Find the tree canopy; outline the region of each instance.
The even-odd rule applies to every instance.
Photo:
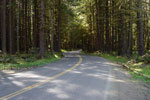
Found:
[[[1,16],[0,24],[1,22],[0,33],[1,36],[0,41],[0,49],[3,54],[27,53],[33,50],[38,50],[41,58],[45,52],[59,52],[63,49],[71,50],[76,49],[82,49],[85,51],[92,52],[97,51],[110,53],[113,52],[123,56],[131,56],[133,51],[138,51],[138,55],[144,55],[150,48],[150,0],[0,0],[1,12]]]

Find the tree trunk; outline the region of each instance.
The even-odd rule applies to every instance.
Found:
[[[50,11],[50,18],[51,30],[50,34],[51,32],[51,38],[50,36],[51,40],[50,38],[51,42],[51,52],[54,52],[54,14],[53,16],[54,13],[52,8]]]
[[[24,21],[25,19],[24,25],[25,23],[24,29],[25,33],[24,34],[24,41],[25,39],[24,44],[25,48],[24,46],[25,52],[29,51],[26,49],[28,49],[27,46],[27,40],[28,36],[27,38],[28,33],[28,29],[27,25],[28,21],[27,18],[28,20],[27,15],[27,10],[28,4],[28,0],[26,0],[24,1],[25,5],[24,3],[25,11],[25,16],[23,17],[25,17]]]
[[[100,41],[101,36],[100,38],[99,27],[100,29],[99,24],[99,11],[98,4],[98,0],[95,0],[96,10],[96,37],[97,35],[96,40],[96,50],[100,50],[100,44],[99,44],[101,40]],[[100,1],[99,0],[99,2],[100,2]]]
[[[108,0],[106,0],[106,52],[110,52],[110,37],[109,24],[109,7]]]
[[[6,52],[6,0],[3,0],[2,3],[2,51],[4,55]]]
[[[123,10],[124,10],[122,6],[121,9],[120,14],[121,12],[120,16],[121,20],[120,19],[121,23],[120,21],[121,25],[121,39],[123,40],[119,41],[122,43],[122,49],[121,47],[122,50],[121,55],[126,56],[127,54],[127,40],[126,27],[125,18]]]
[[[127,53],[129,57],[132,55],[132,37],[133,39],[132,32],[132,16],[130,12],[129,23],[129,30],[128,43],[128,49]],[[132,1],[133,0],[130,0],[129,3],[129,8],[131,11]]]
[[[38,40],[37,38],[39,37],[37,36],[38,34],[37,31],[38,33],[37,28],[38,28],[37,25],[37,0],[34,0],[34,14],[33,18],[34,16],[33,20],[34,18],[33,23],[33,47],[36,48],[39,46],[37,44]]]
[[[137,12],[137,23],[138,37],[138,44],[137,42],[138,46],[138,51],[140,56],[144,55],[145,54],[144,49],[144,30],[142,16],[142,10],[141,12],[142,8],[142,0],[137,0],[137,7],[141,10]]]
[[[12,7],[11,2],[13,1],[9,0],[9,6],[10,4],[9,9],[9,53],[12,54],[12,41],[13,43],[12,38]]]
[[[19,40],[20,38],[19,34],[20,30],[19,25],[20,27],[20,9],[19,11],[20,7],[20,3],[18,1],[17,7],[18,5],[17,9],[19,9],[15,11],[17,11],[17,18],[16,16],[17,20],[17,29],[16,30],[17,34],[16,38],[17,36],[17,53],[21,52],[20,51],[19,41],[20,42]],[[17,2],[17,1],[16,0],[16,2]]]
[[[58,40],[57,52],[61,52],[60,48],[61,50],[61,35],[60,37],[61,33],[61,0],[58,0],[58,24],[57,29],[58,27],[57,32],[58,38],[57,42]]]
[[[41,9],[40,13],[41,17],[40,15],[41,19],[40,30],[40,35],[39,33],[40,39],[40,57],[44,57],[45,49],[45,39],[44,26],[44,0],[42,0],[40,1]]]

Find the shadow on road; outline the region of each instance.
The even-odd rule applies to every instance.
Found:
[[[131,80],[130,81],[131,77],[128,72],[127,72],[118,65],[112,63],[102,58],[98,57],[83,55],[82,54],[83,61],[81,65],[77,68],[70,72],[50,82],[32,90],[18,96],[17,96],[12,100],[67,100],[149,100],[149,96],[148,94],[147,96],[148,88],[139,85],[139,83]],[[12,75],[6,75],[6,77],[2,78],[0,82],[0,96],[3,96],[10,93],[16,91],[14,90],[19,90],[27,86],[38,82],[56,74],[62,72],[68,68],[72,67],[79,60],[76,56],[80,53],[74,52],[67,52],[66,54],[65,52],[66,57],[59,61],[48,65],[42,68],[33,69],[33,70],[21,73],[17,73]]]

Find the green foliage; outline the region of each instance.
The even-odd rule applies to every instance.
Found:
[[[134,81],[139,80],[146,82],[150,82],[150,80],[142,76],[138,75],[133,72],[130,72],[130,73],[133,77],[132,76],[132,80],[136,80]]]
[[[150,54],[146,53],[148,54],[143,55],[142,57],[143,59],[145,64],[149,64],[150,62]]]
[[[110,60],[113,61],[124,63],[125,63],[129,60],[125,57],[117,56],[114,56],[110,54],[102,54],[99,56],[101,56]]]
[[[126,57],[117,56],[115,53],[111,54],[104,53],[100,52],[94,52],[96,53],[92,53],[91,55],[95,55],[98,56],[103,57],[112,61],[118,62],[125,63],[129,61],[130,60]]]
[[[4,56],[0,56],[0,63],[7,64],[7,63],[11,63],[16,64],[17,63],[16,58],[15,56],[9,55],[2,55]]]
[[[145,55],[137,57],[136,61],[139,62],[144,62],[145,64],[149,64],[150,62],[150,54],[146,53]]]
[[[138,56],[136,59],[137,62],[143,62],[145,60],[141,57],[143,56]]]
[[[52,53],[54,54],[50,53],[46,53],[44,58],[43,59],[39,59],[37,54],[22,54],[14,56],[6,55],[2,57],[0,57],[0,70],[9,69],[15,70],[27,68],[33,67],[40,66],[56,61],[56,60],[61,58],[62,57],[60,53]]]
[[[35,48],[31,48],[29,51],[30,54],[38,54],[39,50],[40,49]]]

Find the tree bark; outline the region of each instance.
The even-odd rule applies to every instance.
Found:
[[[6,0],[3,0],[2,3],[2,53],[5,54],[6,52]]]
[[[110,37],[109,24],[109,6],[108,2],[110,1],[106,0],[106,52],[110,52]]]
[[[138,46],[138,51],[140,56],[144,55],[145,54],[144,47],[144,30],[142,16],[142,10],[141,12],[142,8],[142,0],[137,0],[137,7],[141,10],[137,12],[137,23],[138,37],[138,44],[137,42]]]
[[[132,16],[130,12],[129,23],[129,30],[128,43],[128,49],[127,53],[129,57],[132,55],[132,41],[133,37],[132,33],[133,35],[132,30]],[[130,0],[129,3],[129,8],[131,11],[132,1],[133,0]]]
[[[20,41],[19,42],[20,38],[19,34],[20,30],[20,27],[19,29],[20,23],[20,9],[19,11],[20,7],[20,3],[16,0],[17,4],[17,9],[19,10],[16,10],[17,14],[17,18],[16,16],[17,20],[17,28],[16,26],[17,30],[16,28],[17,36],[16,35],[17,40],[17,53],[21,52],[20,51],[20,45],[19,47]]]
[[[119,41],[122,43],[122,49],[121,47],[122,50],[121,55],[126,56],[127,54],[127,40],[126,27],[125,18],[123,10],[124,10],[122,6],[121,9],[120,14],[121,12],[120,16],[121,20],[120,19],[121,23],[120,21],[121,25],[121,39],[123,40]]]
[[[39,33],[40,39],[40,57],[44,57],[45,49],[45,39],[44,26],[44,0],[41,0],[40,3],[41,8],[40,13],[41,17],[40,15],[41,19],[40,30],[40,35]]]
[[[50,39],[51,37],[50,41],[51,39],[51,52],[54,52],[54,23],[55,25],[54,20],[54,14],[53,16],[54,12],[52,8],[50,11],[50,18],[51,30],[50,31],[51,35]]]
[[[58,0],[58,20],[57,33],[58,38],[57,42],[58,40],[57,52],[61,52],[60,48],[61,50],[61,0]]]
[[[99,27],[100,29],[99,24],[99,16],[100,18],[99,13],[98,0],[95,0],[96,10],[96,37],[97,35],[96,40],[96,50],[100,50],[100,43],[101,39],[100,41],[101,36],[100,38]],[[99,0],[99,2],[100,2],[100,1]]]
[[[37,4],[37,0],[34,0],[34,13],[33,20],[34,18],[33,23],[33,46],[34,48],[38,48],[38,44],[37,46],[38,40],[38,35],[37,37],[38,33],[37,28],[38,28],[37,25],[37,6],[38,8]]]
[[[12,7],[11,2],[13,1],[9,0],[9,6],[10,4],[9,9],[9,53],[12,54],[12,41],[13,43],[12,38]]]

